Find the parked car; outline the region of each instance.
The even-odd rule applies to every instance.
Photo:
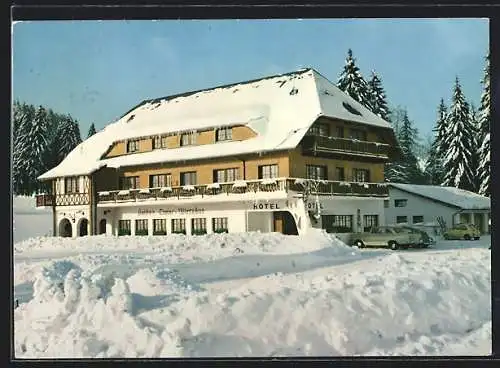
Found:
[[[446,230],[443,234],[444,239],[449,240],[462,240],[460,239],[469,240],[480,240],[480,231],[472,224],[463,223],[461,224],[456,224],[453,228]]]
[[[360,248],[377,246],[375,247],[388,247],[393,250],[401,248],[415,247],[420,248],[426,248],[432,243],[430,238],[426,232],[418,229],[407,226],[380,226],[378,227],[372,227],[370,232],[366,232],[354,235],[354,240],[352,244]]]

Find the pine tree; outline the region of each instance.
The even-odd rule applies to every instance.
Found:
[[[474,170],[473,175],[473,191],[478,193],[480,185],[480,179],[477,173],[477,169],[475,169],[479,167],[479,149],[482,143],[480,140],[480,130],[477,111],[473,103],[469,101],[469,120],[471,125],[472,133],[472,139],[471,160],[470,167]]]
[[[87,137],[88,138],[95,134],[96,134],[96,130],[93,122],[90,126]]]
[[[450,111],[447,117],[447,136],[445,140],[445,146],[447,150],[444,156],[444,164],[443,164],[445,175],[443,185],[456,187],[462,189],[474,191],[474,175],[472,166],[474,143],[474,130],[470,120],[470,109],[461,88],[461,85],[457,76],[455,83]]]
[[[444,179],[443,164],[443,157],[447,150],[444,144],[447,134],[447,124],[446,126],[447,108],[442,98],[438,107],[438,117],[434,130],[433,128],[434,135],[425,172],[428,179],[429,184],[434,185],[441,185]]]
[[[414,127],[407,114],[406,110],[402,110],[401,121],[397,121],[398,129],[396,135],[401,152],[401,157],[396,161],[387,166],[386,173],[386,181],[398,183],[403,183],[420,184],[424,183],[423,173],[420,171],[417,158],[415,154],[415,149],[418,137],[418,130]]]
[[[349,49],[344,68],[342,72],[339,77],[337,84],[338,88],[363,105],[371,110],[370,99],[368,93],[368,86],[355,62],[355,60],[352,55],[352,51],[353,50]]]
[[[15,194],[32,194],[29,188],[32,187],[33,180],[30,178],[29,173],[26,169],[26,160],[30,150],[25,148],[26,142],[31,131],[34,122],[36,110],[34,106],[23,103],[18,105],[20,111],[18,125],[16,129],[13,143],[12,162],[12,172],[13,190]]]
[[[483,85],[483,92],[481,98],[481,102],[479,110],[479,137],[478,141],[479,147],[479,194],[487,196],[490,196],[491,191],[490,184],[490,124],[491,120],[490,109],[490,88],[489,55],[486,58],[486,63],[484,71],[484,76],[481,82]]]
[[[375,71],[372,71],[371,77],[367,84],[369,100],[369,104],[373,113],[377,115],[383,119],[387,121],[389,120],[389,110],[387,104],[385,92],[382,86],[382,83]]]
[[[47,111],[40,105],[35,114],[34,119],[30,120],[24,120],[19,128],[18,137],[15,148],[19,152],[14,162],[15,170],[20,176],[17,184],[18,194],[30,195],[40,190],[43,186],[37,181],[37,177],[43,173],[46,169],[44,158],[46,154],[47,144],[46,133],[47,135]]]
[[[69,115],[64,117],[62,121],[59,123],[58,128],[56,132],[56,137],[54,141],[58,143],[54,146],[54,152],[55,166],[59,164],[77,145],[81,143],[81,137],[78,123]]]

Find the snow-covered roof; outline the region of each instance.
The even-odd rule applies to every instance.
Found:
[[[389,188],[391,187],[434,200],[465,210],[480,209],[491,209],[491,202],[490,198],[480,195],[476,193],[452,187],[425,185],[402,184],[396,183],[389,183]]]
[[[209,157],[216,157],[290,149],[295,148],[311,126],[320,115],[386,128],[391,128],[388,123],[351,98],[313,69],[302,69],[295,72],[188,93],[144,101],[121,117],[77,146],[58,166],[41,175],[38,179],[47,179],[64,176],[89,174],[104,166],[117,167],[183,160],[194,160]],[[172,149],[163,149],[142,153],[137,153],[106,159],[101,159],[114,142],[134,138],[185,131],[216,128],[231,125],[245,125],[257,132],[257,136],[241,142],[236,141],[206,145],[184,147]]]

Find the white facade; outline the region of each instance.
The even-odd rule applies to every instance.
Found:
[[[278,192],[273,193],[262,193],[264,197],[256,194],[253,199],[247,195],[231,194],[231,200],[219,201],[198,197],[175,199],[138,201],[139,202],[99,203],[96,212],[96,222],[97,234],[119,235],[119,220],[130,220],[130,234],[135,235],[136,220],[147,220],[148,235],[153,235],[153,220],[165,219],[166,233],[172,234],[172,219],[183,219],[187,236],[192,233],[192,220],[196,218],[205,219],[207,234],[214,233],[213,218],[227,218],[227,232],[237,232],[258,231],[263,232],[284,231],[278,229],[276,223],[278,214],[288,213],[281,226],[290,226],[299,235],[305,234],[310,227],[322,228],[322,219],[329,215],[348,216],[352,219],[352,232],[362,231],[364,215],[377,216],[379,223],[384,223],[384,198],[368,197],[363,198],[357,197],[326,196],[312,197],[305,203],[300,194],[288,195]],[[90,222],[87,232],[82,233],[82,221],[89,220],[89,206],[65,206],[56,208],[56,234],[61,236],[65,230],[64,226],[68,220],[71,225],[71,237],[90,234]]]
[[[476,224],[480,229],[484,233],[488,232],[488,222],[490,214],[490,209],[468,209],[455,206],[403,190],[393,187],[395,186],[389,185],[389,198],[386,202],[385,207],[385,216],[387,224],[405,223],[411,225],[423,223],[428,224],[432,223],[437,224],[440,218],[444,219],[447,229],[458,223],[464,222]],[[396,208],[396,201],[398,205]]]

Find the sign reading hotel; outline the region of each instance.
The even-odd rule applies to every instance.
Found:
[[[199,214],[204,213],[205,209],[204,208],[200,208],[194,207],[196,208],[185,208],[163,209],[138,209],[138,214],[158,214],[162,215],[179,214]]]

